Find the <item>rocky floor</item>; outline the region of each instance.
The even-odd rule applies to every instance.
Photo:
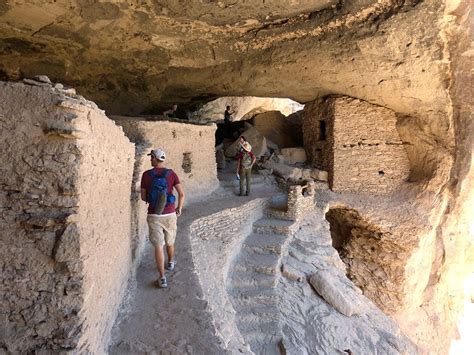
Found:
[[[275,219],[270,208],[266,206],[264,215],[250,226],[232,227],[232,232],[224,233],[213,240],[206,236],[196,237],[187,233],[191,224],[200,218],[225,211],[236,211],[241,206],[250,206],[251,200],[268,199],[280,193],[262,177],[256,177],[254,191],[250,197],[235,197],[236,185],[229,173],[223,184],[224,188],[210,200],[188,206],[178,221],[177,252],[177,268],[168,274],[169,289],[157,289],[153,284],[157,275],[151,248],[147,249],[137,274],[137,291],[128,311],[121,316],[114,329],[113,340],[108,352],[115,354],[195,353],[320,354],[346,354],[350,351],[355,354],[414,354],[417,350],[399,330],[396,324],[367,299],[360,292],[345,276],[343,264],[331,243],[328,223],[324,218],[324,210],[330,195],[323,190],[318,191],[319,201],[314,211],[301,221],[292,222]],[[335,285],[336,296],[353,293],[356,314],[349,317],[343,314],[317,294],[309,281],[312,275],[324,272]],[[243,240],[222,250],[216,243],[220,238],[225,244],[239,239]],[[213,258],[230,259],[214,265]]]

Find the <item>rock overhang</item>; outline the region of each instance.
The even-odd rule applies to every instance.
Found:
[[[274,1],[255,4],[225,1],[194,1],[184,5],[175,1],[153,2],[124,2],[112,3],[71,0],[44,4],[37,1],[22,1],[14,5],[4,2],[0,9],[0,45],[2,49],[0,73],[3,80],[45,74],[57,81],[76,87],[81,94],[95,101],[109,113],[132,114],[160,111],[175,102],[191,105],[208,97],[235,96],[288,97],[305,103],[328,93],[344,94],[364,99],[406,113],[425,113],[429,110],[445,111],[445,68],[442,64],[442,46],[439,42],[437,26],[430,26],[442,16],[442,1],[418,4],[414,1],[326,1],[298,2]]]

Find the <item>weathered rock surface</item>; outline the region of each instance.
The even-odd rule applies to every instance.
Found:
[[[351,290],[347,290],[339,280],[338,275],[325,271],[318,271],[310,277],[309,281],[318,293],[322,297],[332,306],[341,313],[347,316],[350,316],[364,312],[363,302],[359,298],[358,294]]]
[[[258,114],[252,118],[251,122],[256,129],[270,141],[274,143],[279,148],[296,147],[297,145],[293,136],[292,131],[293,126],[281,111],[271,111],[266,113]]]
[[[99,3],[78,1],[40,3],[30,0],[23,0],[14,4],[6,3],[0,9],[1,80],[44,74],[57,81],[76,87],[80,93],[97,102],[111,113],[125,114],[162,110],[174,102],[205,101],[220,96],[290,97],[299,102],[309,102],[322,94],[337,93],[364,99],[406,114],[444,113],[448,100],[444,87],[448,68],[443,61],[443,41],[439,34],[439,24],[443,16],[443,0],[424,2],[387,0],[382,2],[361,0],[340,3],[334,1],[292,2],[276,1],[252,4],[223,1],[178,3],[174,1]]]
[[[301,147],[296,147],[294,148],[285,148],[281,149],[281,154],[283,157],[285,164],[305,163],[307,159],[305,149]]]
[[[58,109],[68,113],[48,120],[48,125],[34,128],[42,138],[54,141],[88,139],[85,129],[77,129],[68,123],[75,116],[68,111],[83,110],[82,100],[69,85],[112,113],[156,112],[175,102],[201,103],[220,96],[290,97],[305,104],[327,94],[344,95],[392,110],[396,116],[396,127],[409,154],[409,179],[388,203],[356,195],[352,203],[333,206],[336,219],[351,227],[348,252],[354,257],[349,265],[356,284],[366,287],[367,295],[388,312],[426,352],[433,348],[445,353],[453,334],[457,317],[462,308],[462,279],[470,271],[466,266],[472,259],[472,244],[467,236],[472,202],[472,121],[472,51],[470,2],[466,0],[403,1],[395,0],[365,0],[309,3],[272,1],[258,4],[220,2],[183,2],[119,1],[111,3],[73,0],[44,2],[21,0],[0,3],[0,79],[22,79],[44,74],[52,79],[59,94],[78,99],[61,101]],[[22,247],[28,253],[32,238],[38,251],[67,260],[75,257],[76,252],[63,247],[55,249],[57,219],[41,216],[17,219],[6,213],[9,228],[19,223],[27,229],[27,242],[17,246],[18,238],[2,238],[8,267],[2,275],[16,283],[14,296],[6,292],[8,309],[28,309],[13,318],[20,328],[3,332],[8,340],[23,345],[17,331],[25,332],[47,348],[53,334],[57,335],[53,346],[73,347],[77,337],[77,291],[82,281],[76,277],[81,264],[70,263],[53,268],[49,257],[30,268],[36,275],[25,274],[29,257],[9,259]],[[14,212],[37,213],[61,207],[74,208],[76,203],[68,169],[55,180],[48,175],[60,165],[70,166],[66,156],[56,157],[55,144],[38,149],[39,141],[30,141],[35,160],[29,156],[14,164],[2,164],[5,178],[12,179],[13,188],[4,192]],[[308,352],[321,353],[335,342],[318,337],[327,330],[319,311],[312,314],[312,292],[306,308],[298,311],[316,320],[307,327],[316,330],[307,337],[322,340]],[[25,139],[25,116],[12,114],[0,117],[3,127],[14,126],[19,135],[6,135],[3,159],[9,159],[16,140]],[[371,352],[392,353],[393,338],[370,332]],[[35,323],[36,315],[46,313],[56,319],[56,308],[61,310],[58,317],[74,325],[55,333],[53,322]],[[24,176],[25,165],[39,176],[25,182],[27,191],[16,185],[15,176]],[[49,82],[41,77],[24,81],[38,89],[49,89]],[[50,285],[61,285],[53,293],[66,296],[65,307],[49,296]],[[295,337],[279,343],[289,352],[301,341]],[[89,155],[97,175],[84,175],[88,182],[101,174],[96,167],[102,165]],[[24,280],[38,280],[42,288],[38,295]],[[91,305],[96,299],[94,278],[89,278]],[[45,187],[40,182],[46,178],[59,184]],[[289,301],[282,306],[292,311],[298,306]],[[16,293],[36,302],[14,299]],[[92,338],[102,335],[89,326]],[[40,113],[44,105],[41,101],[36,107]],[[346,345],[342,340],[333,352]],[[88,102],[87,107],[94,110],[96,105]],[[5,235],[17,236],[5,228]],[[300,250],[299,262],[306,259]],[[18,281],[13,275],[21,269]],[[56,191],[62,195],[56,203]],[[298,288],[295,293],[310,292]],[[405,348],[396,346],[397,351],[404,352]],[[409,212],[401,213],[399,205]]]
[[[249,125],[249,128],[242,133],[242,134],[251,145],[253,154],[257,157],[263,156],[267,152],[267,148],[266,139],[259,131],[252,126]],[[235,157],[238,152],[240,148],[240,141],[238,138],[236,141],[226,148],[225,153],[226,157]]]
[[[254,97],[221,97],[205,104],[202,108],[193,112],[190,116],[191,118],[208,120],[213,121],[220,121],[224,119],[224,112],[227,106],[231,106],[232,116],[232,121],[239,121],[248,120],[257,115],[272,111],[279,111],[284,117],[292,114],[302,109],[304,106],[290,99]]]

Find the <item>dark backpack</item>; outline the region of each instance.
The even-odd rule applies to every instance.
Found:
[[[161,176],[158,175],[155,169],[151,170],[152,177],[152,181],[151,188],[148,194],[148,201],[152,207],[153,214],[161,214],[167,205],[175,202],[175,196],[172,194],[168,194],[168,184],[167,177],[169,173],[170,169],[165,169],[163,175]]]

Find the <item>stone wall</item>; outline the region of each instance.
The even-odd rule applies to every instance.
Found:
[[[396,128],[397,119],[395,113],[388,109],[368,103],[364,101],[347,97],[330,97],[321,102],[310,105],[305,116],[304,130],[305,144],[310,154],[310,158],[314,165],[319,165],[324,169],[328,169],[330,185],[333,191],[341,192],[381,194],[390,193],[398,187],[408,178],[410,171],[410,166],[407,154]],[[325,122],[326,134],[321,133],[321,122]]]
[[[288,186],[288,193],[285,210],[281,210],[277,208],[271,209],[269,213],[272,216],[279,219],[294,221],[299,221],[307,214],[314,210],[315,202],[315,185],[314,181],[310,181],[305,186],[295,185]]]
[[[30,81],[31,86],[20,83],[0,83],[0,119],[1,131],[0,148],[2,155],[0,186],[0,227],[2,231],[0,242],[0,262],[2,271],[0,282],[0,350],[16,353],[42,349],[50,351],[77,350],[84,352],[100,352],[107,341],[120,302],[130,269],[130,190],[133,160],[133,147],[120,129],[99,110],[96,105],[58,86],[54,89],[50,84]]]
[[[344,97],[334,99],[334,129],[332,133],[334,137],[332,178],[330,174],[330,181],[333,191],[360,192],[368,192],[376,194],[391,192],[408,178],[410,166],[408,158],[396,128],[396,117],[393,111],[379,106],[373,105],[361,100]]]
[[[205,286],[203,290],[209,308],[213,316],[217,333],[223,340],[227,346],[232,341],[242,344],[243,340],[235,324],[235,311],[229,299],[226,289],[226,283],[229,266],[236,253],[240,251],[241,245],[252,229],[253,223],[263,216],[263,212],[268,203],[266,199],[259,198],[237,207],[224,210],[196,220],[190,225],[190,235],[193,254],[193,259],[201,284]]]
[[[301,115],[303,120],[303,137],[304,145],[308,158],[308,163],[312,164],[313,166],[323,170],[328,171],[332,165],[330,162],[332,155],[331,151],[333,144],[333,126],[334,106],[332,101],[316,100],[305,105]],[[321,130],[325,127],[325,131]]]

